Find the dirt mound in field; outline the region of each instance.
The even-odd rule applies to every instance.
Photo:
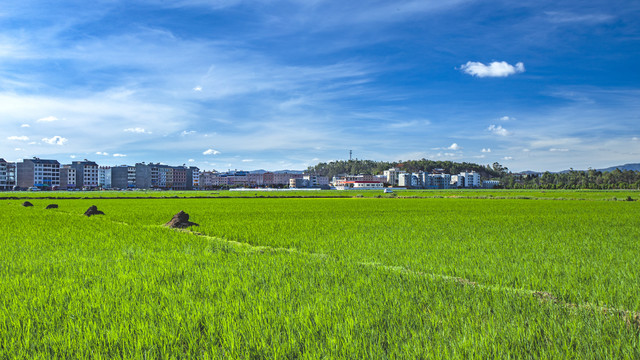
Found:
[[[23,202],[22,206],[27,207],[31,207],[34,205],[28,201],[24,201],[26,202]]]
[[[105,214],[101,211],[99,211],[95,205],[92,205],[84,214],[84,215],[89,217],[93,215],[103,215]]]
[[[48,205],[47,205],[46,209],[54,209],[58,208],[58,205],[56,204],[50,204]]]
[[[168,222],[164,225],[173,228],[186,228],[192,226],[200,226],[196,223],[190,222],[189,219],[189,215],[183,211],[180,211],[180,212],[173,216],[173,218]]]

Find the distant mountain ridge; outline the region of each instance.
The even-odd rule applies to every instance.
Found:
[[[621,170],[622,171],[628,170],[635,171],[640,171],[640,163],[634,163],[632,164],[626,164],[618,166],[615,166],[607,168],[601,169],[597,169],[598,171],[607,172],[613,171],[617,169]]]
[[[602,172],[611,172],[617,169],[621,171],[628,171],[626,170],[635,171],[640,171],[640,163],[634,163],[630,164],[627,164],[605,168],[597,169],[595,170]],[[572,170],[563,170],[556,173],[567,173],[571,171]],[[581,171],[586,172],[589,170],[573,170],[576,171]],[[542,174],[542,172],[529,172],[532,173]]]
[[[621,171],[628,171],[626,170],[635,171],[640,171],[640,163],[633,163],[631,164],[627,164],[616,166],[606,168],[596,169],[596,171],[605,172],[611,172],[617,169]],[[540,175],[544,173],[544,171],[539,171],[528,170],[520,172],[520,174],[533,175]],[[558,173],[562,174],[570,172],[572,170],[563,170],[556,172],[550,172],[553,173]],[[590,170],[573,170],[575,171],[579,171],[586,172]]]

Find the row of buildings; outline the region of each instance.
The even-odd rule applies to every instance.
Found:
[[[15,163],[8,162],[0,158],[0,190],[11,190],[16,187],[25,189],[32,188],[56,190],[83,189],[148,189],[181,190],[211,189],[233,187],[274,187],[336,189],[380,189],[386,186],[423,189],[438,189],[494,187],[497,181],[481,181],[479,174],[474,172],[462,172],[456,175],[446,174],[441,168],[429,173],[425,172],[411,173],[394,168],[384,171],[382,175],[342,175],[334,176],[331,181],[324,176],[291,172],[260,172],[230,171],[226,172],[206,171],[202,172],[195,166],[173,166],[157,163],[138,163],[134,165],[108,166],[100,166],[93,161],[85,160],[62,165],[56,160],[34,158]]]
[[[74,161],[70,164],[61,165],[57,160],[33,158],[16,163],[7,162],[0,158],[0,190],[10,190],[17,186],[19,188],[32,188],[56,190],[105,188],[130,189],[130,188],[147,189],[157,188],[159,189],[190,190],[198,188],[200,171],[197,167],[173,166],[156,163],[139,163],[133,166],[127,165],[110,167],[106,166],[101,166],[90,160]]]
[[[489,180],[482,181],[479,173],[473,172],[462,172],[456,175],[446,174],[443,169],[436,169],[432,172],[425,172],[421,171],[414,173],[403,171],[396,168],[392,168],[384,171],[382,175],[341,175],[333,177],[331,184],[338,189],[369,189],[382,188],[385,186],[420,189],[443,189],[466,188],[492,188],[499,185],[499,181]]]

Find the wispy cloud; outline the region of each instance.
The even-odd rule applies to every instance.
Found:
[[[514,65],[511,65],[504,61],[498,62],[492,62],[488,65],[478,62],[472,62],[470,61],[465,64],[461,65],[460,70],[467,74],[478,77],[506,77],[517,73],[521,73],[525,71],[524,63],[519,62]]]
[[[221,152],[213,149],[209,149],[205,151],[204,150],[203,155],[217,155],[221,154]]]
[[[547,16],[549,21],[556,23],[577,23],[594,24],[608,22],[612,21],[616,18],[613,15],[600,13],[596,14],[581,14],[569,12],[560,12],[555,11],[551,12],[544,12]]]
[[[151,132],[150,131],[146,131],[144,128],[138,127],[134,127],[136,128],[128,128],[124,129],[125,132],[138,133],[142,133],[151,134]]]
[[[13,141],[29,141],[29,137],[25,136],[10,136],[6,139]]]
[[[185,136],[194,134],[197,132],[193,130],[189,131],[185,130],[183,132],[182,130],[181,136]]]
[[[454,143],[450,145],[447,149],[452,150],[458,150],[462,148],[456,143]]]
[[[513,157],[509,156],[506,156],[501,159],[505,160],[509,161],[507,160],[513,160]]]
[[[510,132],[508,131],[500,125],[494,125],[492,124],[486,129],[492,133],[501,136],[506,136],[510,135]]]
[[[57,145],[61,146],[65,144],[68,140],[69,139],[59,136],[54,136],[50,138],[42,138],[42,141],[45,143],[52,145]]]
[[[106,152],[101,152],[99,151],[94,154],[98,155],[107,156],[110,154]]]
[[[480,151],[483,153],[490,153],[491,151],[491,149],[489,148],[484,148]]]
[[[37,122],[52,122],[60,120],[57,117],[53,116],[47,116],[49,117],[45,117],[38,119],[37,118]]]
[[[127,155],[119,153],[114,153],[113,156],[116,157],[126,157]]]
[[[549,151],[552,152],[567,152],[570,150],[566,148],[550,148]]]
[[[24,128],[28,128],[31,126],[28,124],[22,124],[21,127]]]

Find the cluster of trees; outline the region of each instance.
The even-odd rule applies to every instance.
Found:
[[[481,174],[482,178],[497,178],[503,175],[501,171],[505,168],[496,163],[492,166],[487,165],[485,166],[472,163],[463,162],[461,163],[449,161],[436,161],[423,159],[417,160],[412,160],[393,162],[366,160],[343,160],[326,163],[320,163],[307,169],[308,173],[326,176],[330,179],[335,175],[344,174],[356,175],[359,174],[368,174],[373,175],[380,174],[385,170],[392,168],[398,168],[408,172],[415,173],[420,171],[427,172],[431,172],[435,169],[443,169],[445,173],[453,174],[457,174],[464,171],[474,171]]]
[[[519,175],[506,172],[500,176],[502,187],[514,189],[621,189],[640,189],[640,172],[628,170],[622,171],[618,169],[611,171],[603,172],[592,169],[585,171],[579,171],[571,170],[567,172],[559,173],[553,173],[547,172],[540,174]]]

